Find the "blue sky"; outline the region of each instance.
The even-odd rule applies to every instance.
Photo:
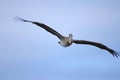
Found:
[[[73,45],[67,48],[62,47],[57,43],[59,39],[33,24],[27,23],[18,22],[13,19],[17,16],[19,17],[30,20],[42,22],[50,26],[62,34],[66,36],[70,33],[72,33],[74,39],[82,39],[104,43],[106,45],[115,50],[120,51],[120,40],[119,36],[120,32],[120,1],[118,0],[58,0],[60,1],[54,0],[8,0],[0,0],[0,22],[0,76],[0,80],[120,80],[120,59],[115,58],[106,51],[100,49],[92,46],[82,45],[77,45],[73,44]]]

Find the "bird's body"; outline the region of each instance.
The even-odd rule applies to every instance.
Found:
[[[64,36],[59,33],[50,27],[44,24],[39,22],[31,21],[20,18],[17,18],[20,20],[24,22],[29,22],[34,24],[44,29],[52,34],[56,36],[60,39],[60,42],[58,42],[61,46],[66,47],[70,46],[72,43],[79,44],[85,44],[95,46],[97,47],[105,50],[112,54],[112,55],[116,57],[120,56],[118,52],[115,51],[100,43],[91,41],[81,40],[75,40],[71,37],[73,37],[72,34],[68,34],[70,35],[67,37]]]
[[[71,41],[69,37],[64,37],[64,38],[59,41],[61,42],[58,42],[61,46],[66,47],[70,46],[72,43],[72,38]]]

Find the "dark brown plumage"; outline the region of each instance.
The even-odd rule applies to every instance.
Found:
[[[72,43],[79,44],[85,44],[95,46],[99,48],[103,49],[107,51],[114,56],[118,58],[119,55],[120,57],[120,54],[119,53],[115,51],[110,48],[109,48],[103,44],[97,42],[82,40],[76,40],[72,39],[72,34],[68,34],[70,35],[67,37],[64,36],[59,33],[50,27],[44,24],[39,22],[31,21],[20,18],[17,17],[17,19],[18,19],[24,22],[29,22],[34,24],[44,29],[54,35],[58,37],[60,40],[59,44],[63,46],[63,47],[67,47],[71,45]]]
[[[116,56],[118,58],[119,55],[120,57],[119,53],[111,49],[104,45],[100,43],[91,41],[81,40],[73,40],[74,43],[79,44],[85,44],[95,46],[102,49],[106,50],[114,56]]]
[[[29,22],[34,24],[44,29],[52,34],[56,36],[60,39],[64,38],[63,37],[62,35],[50,27],[42,23],[33,21],[30,21],[17,17],[16,18],[24,22]]]

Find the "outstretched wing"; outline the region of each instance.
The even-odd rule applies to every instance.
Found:
[[[111,49],[104,45],[100,43],[90,41],[82,40],[73,40],[74,43],[79,44],[86,44],[98,47],[99,48],[106,50],[112,54],[112,55],[117,57],[117,59],[119,55],[120,57],[120,54],[117,52]]]
[[[33,21],[26,20],[18,17],[16,18],[24,22],[29,22],[35,24],[40,27],[44,29],[52,34],[56,36],[60,39],[64,38],[63,37],[62,35],[50,27],[42,23]]]

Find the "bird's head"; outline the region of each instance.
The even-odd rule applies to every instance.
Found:
[[[69,38],[72,38],[74,36],[71,34],[69,34]]]
[[[71,34],[69,34],[69,43],[72,43],[72,39],[73,35]]]

